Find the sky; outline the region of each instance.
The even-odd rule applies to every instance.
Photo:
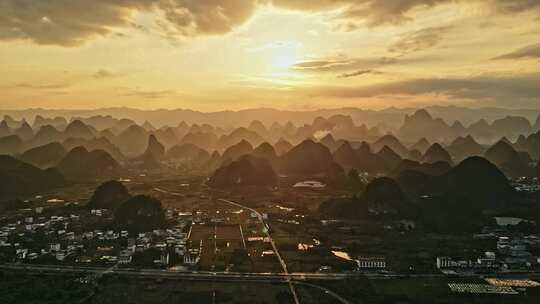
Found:
[[[44,108],[87,109],[110,107],[131,107],[144,109],[179,108],[207,111],[234,110],[263,107],[297,110],[346,107],[357,107],[373,109],[453,105],[475,107],[540,108],[540,1],[536,0],[0,0],[0,109]]]

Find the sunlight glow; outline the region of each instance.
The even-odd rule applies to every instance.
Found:
[[[280,48],[282,49],[277,49],[273,50],[272,59],[272,63],[275,68],[282,69],[287,69],[289,68],[298,61],[298,56],[296,50],[291,48]]]

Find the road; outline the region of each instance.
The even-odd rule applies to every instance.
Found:
[[[281,256],[277,247],[274,241],[261,213],[254,209],[240,204],[235,202],[224,199],[218,199],[218,201],[224,202],[231,205],[247,210],[255,214],[263,226],[263,230],[267,237],[278,260],[281,265],[283,272],[287,277],[290,290],[294,300],[296,304],[300,304],[300,302],[294,285],[291,278],[288,276],[289,274],[286,263]]]
[[[291,293],[296,304],[300,304],[299,298],[297,294],[295,286],[299,282],[293,282],[293,279],[298,280],[304,280],[308,278],[325,279],[344,279],[348,275],[338,274],[301,273],[290,274],[288,270],[286,263],[280,254],[261,213],[254,209],[226,199],[219,199],[217,200],[254,213],[262,224],[264,231],[281,266],[283,271],[283,274],[252,274],[238,273],[233,275],[235,279],[246,276],[254,276],[260,278],[264,275],[266,280],[280,279],[279,280],[285,279],[289,286]],[[317,285],[309,284],[313,287],[324,290],[325,293],[333,297],[337,300],[342,303],[348,304],[349,302],[333,292]],[[176,196],[184,196],[184,194],[170,191],[158,188],[154,188],[153,190],[161,193],[164,193]],[[212,273],[211,277],[221,276],[223,275],[230,276],[232,273]],[[243,237],[243,232],[241,226],[240,228]],[[243,239],[244,245],[245,248],[245,240]],[[200,272],[197,276],[201,275]]]
[[[171,195],[176,196],[185,197],[185,194],[176,192],[173,192],[161,189],[162,188],[154,188],[151,190],[158,192]]]
[[[293,281],[293,284],[298,285],[302,285],[318,289],[324,292],[324,293],[333,297],[338,301],[343,304],[351,304],[351,302],[332,291],[324,287],[317,285],[305,282],[303,282]]]
[[[167,269],[162,270],[158,269],[119,268],[115,267],[108,268],[104,267],[86,267],[58,265],[41,265],[16,263],[18,264],[6,264],[0,265],[0,269],[7,270],[21,270],[51,272],[80,273],[99,274],[114,274],[140,276],[182,278],[190,277],[207,278],[220,278],[227,279],[231,278],[244,279],[263,279],[282,280],[293,279],[298,281],[311,280],[341,280],[351,277],[345,274],[313,273],[291,273],[287,274],[279,273],[250,273],[228,272],[192,271],[182,271]]]
[[[146,269],[137,269],[110,267],[111,268],[99,267],[85,267],[54,265],[9,264],[0,265],[0,270],[14,270],[27,272],[30,271],[42,273],[86,274],[84,275],[93,274],[97,276],[116,274],[116,275],[140,278],[163,279],[175,279],[199,281],[247,282],[260,283],[283,283],[297,285],[301,285],[321,290],[326,294],[334,298],[342,304],[350,304],[350,302],[330,290],[321,286],[298,280],[305,280],[309,278],[337,280],[343,279],[343,276],[335,276],[327,274],[313,274],[307,273],[303,274],[287,274],[261,273],[240,273],[218,272],[197,272],[164,270]]]

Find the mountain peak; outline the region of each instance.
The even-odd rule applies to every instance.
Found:
[[[426,121],[429,120],[433,120],[433,118],[429,112],[427,110],[423,109],[418,109],[413,115],[409,116],[409,119],[420,120]]]
[[[142,127],[148,131],[152,131],[156,130],[156,129],[147,119],[142,125]]]
[[[156,160],[157,160],[161,159],[164,155],[165,153],[165,149],[163,145],[158,140],[154,134],[150,134],[149,137],[147,148],[144,154],[152,157]]]
[[[450,154],[438,143],[433,143],[428,149],[423,156],[422,159],[423,162],[428,163],[445,162],[450,163],[452,162]]]

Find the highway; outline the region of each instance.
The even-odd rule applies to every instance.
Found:
[[[208,278],[220,278],[227,279],[231,278],[242,279],[263,279],[282,280],[293,279],[298,281],[313,280],[342,280],[351,277],[350,275],[337,273],[333,274],[327,273],[291,273],[287,274],[281,273],[250,273],[228,272],[192,271],[180,271],[168,269],[148,269],[126,268],[112,267],[108,268],[104,267],[86,267],[76,266],[54,265],[43,265],[18,263],[16,264],[6,264],[0,265],[0,269],[7,270],[21,270],[51,272],[80,273],[103,274],[112,274],[155,277],[185,278],[189,277]]]
[[[344,278],[342,275],[318,274],[303,273],[299,274],[245,273],[211,272],[188,272],[168,270],[144,269],[119,268],[115,266],[109,268],[101,267],[85,267],[54,265],[11,264],[0,265],[0,270],[22,271],[26,272],[31,271],[41,273],[86,274],[94,274],[98,277],[105,275],[115,275],[126,276],[136,278],[161,279],[176,279],[196,281],[212,281],[235,282],[270,283],[283,283],[309,287],[319,289],[329,296],[333,297],[342,304],[352,304],[334,292],[321,286],[298,280],[305,280],[309,278],[318,279],[340,280]]]

